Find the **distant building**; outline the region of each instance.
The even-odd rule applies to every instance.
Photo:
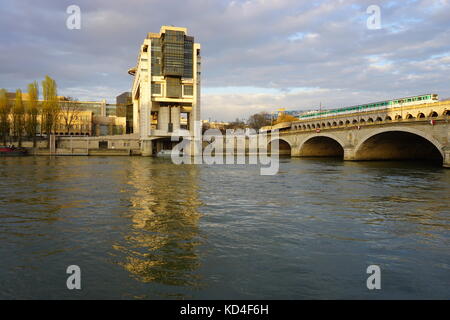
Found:
[[[116,104],[117,108],[116,115],[120,117],[125,117],[126,119],[126,133],[133,133],[133,105],[131,92],[124,92],[116,97]]]
[[[215,129],[224,130],[231,124],[228,122],[212,121],[206,120],[202,120],[202,124],[204,128],[209,129]]]
[[[122,134],[126,133],[126,116],[121,117],[116,115],[118,109],[116,104],[107,104],[106,100],[96,101],[79,101],[69,100],[69,98],[64,96],[58,96],[60,107],[60,113],[56,119],[56,123],[54,127],[53,134],[60,136],[90,136],[111,135]],[[48,134],[41,127],[41,117],[39,114],[38,119],[38,133],[42,135]],[[16,92],[8,92],[7,97],[10,103],[14,103]],[[28,93],[22,93],[22,99],[25,103],[30,100]],[[38,100],[38,103],[42,103],[44,100]]]
[[[6,92],[6,96],[8,100],[15,100],[16,96],[16,92]],[[22,92],[22,99],[23,101],[27,101],[29,100],[29,96],[27,92]]]

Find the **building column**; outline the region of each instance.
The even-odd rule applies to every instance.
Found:
[[[141,143],[141,155],[144,156],[152,156],[152,140],[142,140]]]
[[[173,130],[175,133],[175,131],[180,129],[180,106],[175,106],[177,105],[171,107],[171,121],[173,125]]]
[[[140,133],[140,128],[139,111],[139,100],[135,99],[133,99],[133,133]]]
[[[450,168],[450,148],[444,148],[444,152],[443,167],[448,168]]]
[[[169,114],[169,109],[171,109],[167,106],[160,106],[159,112],[158,115],[158,129],[164,131],[168,132]]]

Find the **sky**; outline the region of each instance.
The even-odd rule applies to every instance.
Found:
[[[25,90],[29,82],[40,81],[48,74],[57,81],[59,94],[85,100],[106,100],[113,104],[117,95],[131,89],[132,78],[126,71],[136,64],[139,47],[148,32],[159,32],[161,25],[173,25],[188,28],[188,32],[202,47],[202,118],[221,121],[248,118],[251,114],[283,108],[287,110],[315,110],[321,103],[323,108],[332,108],[427,93],[438,93],[442,99],[450,97],[450,0],[355,1],[251,0],[244,1],[206,0],[89,0],[85,1],[1,0],[0,5],[0,87],[12,91],[18,88]],[[66,22],[70,15],[66,11],[71,4],[79,6],[81,13],[80,29],[67,29]],[[375,4],[380,10],[379,29],[367,27],[375,13],[366,9]]]

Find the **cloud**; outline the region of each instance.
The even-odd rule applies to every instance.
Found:
[[[263,0],[227,1],[223,0],[147,1],[92,0],[78,1],[82,15],[82,30],[69,30],[65,27],[66,9],[74,1],[26,0],[21,1],[5,0],[0,5],[4,17],[0,21],[0,54],[2,61],[0,68],[0,87],[14,90],[48,74],[57,80],[61,94],[76,96],[80,99],[106,99],[112,103],[115,96],[130,89],[132,79],[127,73],[127,69],[135,64],[139,46],[147,32],[158,32],[161,25],[185,26],[202,46],[202,109],[202,117],[223,120],[247,117],[250,113],[282,107],[294,109],[311,108],[321,103],[331,107],[431,92],[450,97],[450,4],[448,0],[378,1],[381,11],[381,30],[369,30],[366,26],[368,15],[365,10],[373,1],[337,1]]]

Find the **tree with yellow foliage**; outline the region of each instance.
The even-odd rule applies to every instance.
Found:
[[[28,84],[28,90],[29,100],[27,104],[26,113],[26,130],[28,137],[32,139],[34,149],[36,146],[36,139],[38,124],[38,116],[40,111],[38,102],[39,94],[39,90],[37,81],[33,81],[35,82]]]
[[[12,110],[13,124],[13,134],[15,138],[16,138],[18,142],[18,146],[21,147],[22,143],[22,138],[25,126],[25,111],[24,104],[22,98],[22,91],[19,89],[16,90],[16,95],[14,105]]]
[[[275,124],[286,122],[292,122],[297,120],[299,119],[291,115],[284,113],[280,113],[282,114],[279,114],[275,122]]]
[[[10,120],[11,106],[8,102],[7,95],[7,91],[4,89],[0,89],[0,133],[2,137],[3,144],[5,145],[7,144],[7,140],[10,136]]]
[[[60,114],[60,107],[59,102],[57,96],[57,89],[56,82],[52,78],[47,75],[42,82],[43,99],[42,114],[42,127],[43,131],[47,134],[48,141],[50,144],[50,136],[54,131],[58,118]]]

